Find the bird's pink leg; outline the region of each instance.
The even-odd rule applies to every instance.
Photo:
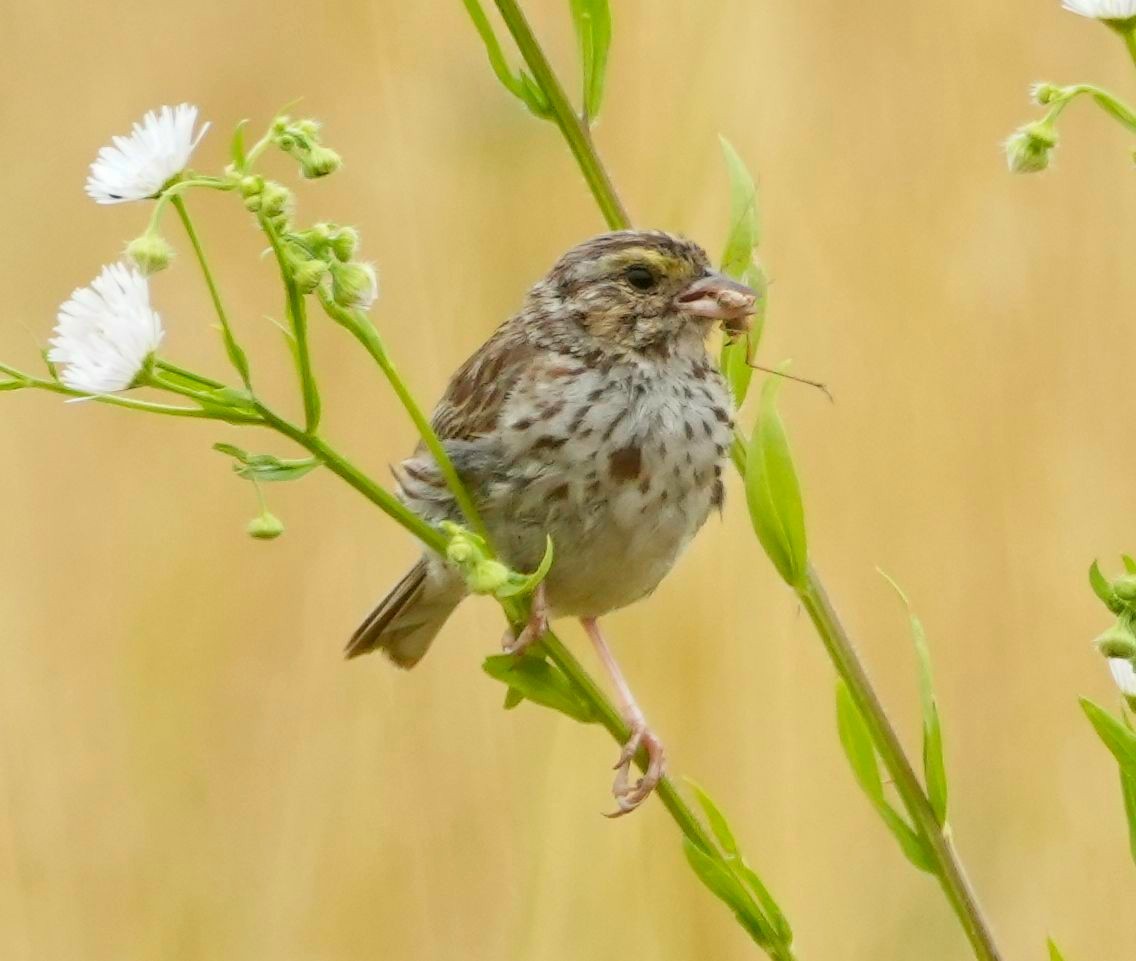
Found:
[[[633,810],[647,798],[657,785],[665,770],[665,754],[662,743],[648,728],[643,714],[636,701],[624,676],[606,642],[595,618],[582,618],[581,622],[616,689],[621,713],[631,732],[615,766],[617,773],[613,785],[613,792],[618,810],[608,817],[619,817]],[[648,759],[647,770],[633,786],[630,782],[630,768],[640,747],[645,748]]]
[[[547,632],[549,624],[548,611],[544,584],[542,581],[537,587],[533,594],[528,622],[519,635],[514,635],[512,629],[507,629],[502,638],[502,650],[507,654],[519,654],[542,637]]]

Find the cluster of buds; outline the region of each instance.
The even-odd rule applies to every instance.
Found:
[[[352,260],[360,243],[358,233],[353,227],[326,223],[318,223],[309,229],[287,235],[286,240],[289,260],[293,265],[293,276],[301,290],[311,291],[330,273],[332,298],[340,307],[367,309],[374,303],[378,293],[378,281],[373,265]]]
[[[328,175],[336,171],[341,166],[342,161],[338,153],[322,144],[319,139],[319,123],[310,119],[295,121],[286,116],[281,116],[274,121],[271,134],[273,143],[300,163],[301,175],[308,179],[314,179]]]
[[[1094,643],[1098,650],[1108,661],[1111,673],[1130,707],[1136,711],[1136,563],[1126,556],[1125,561],[1126,573],[1110,582],[1106,581],[1095,563],[1089,575],[1095,592],[1109,610],[1117,616],[1115,624],[1096,638]]]
[[[445,554],[446,560],[461,573],[471,593],[493,596],[500,600],[531,594],[547,574],[551,566],[553,555],[551,540],[547,540],[545,554],[537,570],[530,575],[513,571],[493,556],[484,538],[453,522],[443,521],[439,527],[448,539]]]
[[[259,175],[247,175],[239,178],[236,185],[246,207],[249,211],[257,214],[280,229],[285,229],[292,210],[294,198],[292,192],[282,184]]]

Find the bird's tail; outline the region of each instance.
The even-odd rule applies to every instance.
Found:
[[[439,565],[429,565],[423,558],[406,574],[366,619],[350,639],[345,651],[346,657],[350,658],[381,649],[393,663],[402,668],[411,668],[423,657],[442,626],[465,595],[464,584]]]

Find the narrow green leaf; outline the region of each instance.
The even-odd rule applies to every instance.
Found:
[[[509,687],[506,692],[503,706],[505,710],[511,710],[518,706],[525,698],[517,688]]]
[[[684,778],[694,792],[697,800],[703,811],[714,835],[721,847],[729,854],[734,855],[738,853],[737,843],[726,818],[717,805],[704,789],[691,778]]]
[[[785,946],[791,946],[793,939],[793,931],[781,908],[756,873],[744,859],[739,857],[733,866],[753,893],[766,917],[768,923],[772,926],[777,937]]]
[[[729,907],[741,925],[760,947],[767,949],[774,943],[774,936],[767,922],[754,907],[741,884],[726,866],[699,848],[689,838],[683,837],[684,854],[691,868],[709,890]]]
[[[1136,779],[1136,734],[1121,721],[1089,699],[1081,698],[1080,703],[1090,722],[1103,742],[1116,759],[1123,773]]]
[[[941,723],[935,694],[929,649],[923,624],[915,614],[907,597],[897,583],[881,569],[879,572],[898,595],[907,610],[913,643],[917,657],[919,673],[919,685],[923,724],[923,764],[928,797],[940,825],[946,825],[948,788],[944,757]]]
[[[784,427],[776,408],[776,395],[780,378],[769,377],[763,386],[758,416],[747,455],[746,497],[754,529],[767,554],[783,578],[792,586],[801,583],[807,571],[807,546],[804,513],[800,490]]]
[[[1129,834],[1130,853],[1135,864],[1136,862],[1136,777],[1122,770],[1119,775],[1121,782],[1122,795]]]
[[[532,113],[540,119],[549,119],[553,118],[553,112],[550,104],[542,89],[536,81],[523,67],[519,72],[519,91],[518,95]]]
[[[759,241],[759,231],[756,186],[743,160],[727,139],[720,135],[720,142],[727,168],[730,184],[730,223],[725,246],[721,261],[721,270],[736,279],[741,279],[753,261],[753,252]]]
[[[1117,600],[1109,582],[1100,571],[1098,562],[1094,560],[1089,569],[1089,582],[1094,592],[1110,611],[1117,612]]]
[[[885,824],[896,839],[903,853],[914,866],[927,873],[935,873],[934,859],[923,839],[891,805],[885,801],[876,806]]]
[[[586,122],[594,120],[598,115],[602,101],[605,82],[606,69],[612,34],[611,12],[608,0],[571,0],[570,7],[580,49],[583,84],[583,109]]]
[[[1122,561],[1127,574],[1136,574],[1136,559],[1127,554],[1122,554]]]
[[[524,103],[533,113],[542,118],[547,119],[551,116],[551,110],[543,93],[533,79],[522,70],[515,74],[509,66],[492,26],[478,0],[463,0],[466,9],[484,45],[492,70],[499,81],[507,90]]]
[[[560,712],[582,723],[590,723],[596,720],[589,705],[576,695],[567,677],[557,668],[541,657],[527,655],[519,657],[505,654],[490,656],[483,663],[483,670],[490,676],[517,690],[525,699]]]
[[[1047,941],[1049,957],[1049,961],[1064,961],[1064,956],[1058,948],[1054,941],[1050,937]]]
[[[506,584],[495,592],[495,596],[499,599],[504,599],[520,595],[528,595],[532,593],[549,572],[554,558],[553,543],[551,536],[546,535],[546,549],[538,568],[531,574]]]
[[[239,172],[245,169],[247,161],[244,140],[244,135],[245,129],[249,122],[246,118],[237,123],[230,145],[230,155],[234,166]]]
[[[838,679],[836,687],[836,708],[839,739],[857,781],[864,792],[875,806],[884,803],[883,786],[879,771],[876,752],[870,732],[843,679]]]
[[[316,458],[290,459],[283,459],[267,454],[253,454],[233,445],[225,443],[215,443],[212,448],[233,458],[236,462],[233,466],[234,471],[242,478],[261,482],[279,482],[299,479],[320,465],[320,461]]]

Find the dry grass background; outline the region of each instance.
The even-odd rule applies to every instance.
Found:
[[[1040,958],[1050,931],[1074,958],[1119,961],[1136,953],[1136,932],[1117,913],[1134,895],[1114,769],[1077,710],[1074,695],[1114,696],[1089,640],[1106,622],[1083,576],[1089,559],[1136,547],[1128,399],[1135,346],[1131,143],[1085,104],[1068,112],[1057,171],[1019,179],[1006,174],[998,141],[1029,114],[1028,81],[1094,79],[1130,92],[1133,78],[1119,42],[1050,2],[674,3],[619,0],[607,110],[596,136],[636,221],[685,231],[717,251],[726,227],[726,184],[715,136],[725,131],[760,174],[773,302],[764,354],[832,384],[837,405],[795,387],[782,394],[806,488],[814,554],[905,732],[917,730],[914,667],[899,606],[872,568],[881,564],[908,588],[931,633],[946,721],[956,836],[1011,958]],[[614,747],[599,733],[527,706],[510,715],[477,667],[501,631],[491,603],[468,603],[418,671],[400,675],[378,659],[344,664],[338,649],[358,618],[416,553],[408,538],[328,474],[270,493],[289,533],[271,546],[244,537],[254,498],[207,446],[236,430],[163,421],[21,393],[0,402],[3,591],[0,597],[0,956],[6,959],[304,961],[755,957],[755,949],[687,871],[674,829],[658,804],[616,824],[602,819]],[[195,100],[215,125],[197,159],[220,167],[231,126],[299,95],[349,162],[336,178],[300,190],[300,214],[359,223],[385,283],[376,316],[415,390],[427,400],[565,247],[600,228],[600,220],[554,129],[530,118],[497,87],[458,2],[198,2],[187,5],[3,1],[0,125],[5,131],[2,356],[29,365],[57,305],[143,227],[143,208],[98,209],[81,194],[86,165],[106,139],[156,103]],[[758,551],[735,482],[723,523],[712,522],[655,598],[609,620],[624,662],[679,771],[699,777],[719,798],[797,926],[802,958],[964,959],[967,949],[934,884],[909,870],[854,786],[834,736],[831,671],[809,626]],[[385,385],[341,333],[323,325],[314,336],[333,439],[379,473],[413,443]],[[256,235],[229,200],[204,196],[192,202],[241,331],[276,362],[264,378],[278,398],[292,386],[265,314],[281,311]],[[154,285],[173,358],[223,371],[202,286],[186,256]],[[574,70],[565,3],[531,0],[531,14],[566,75]]]

